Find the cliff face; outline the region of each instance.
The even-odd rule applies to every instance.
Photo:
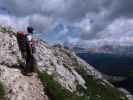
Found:
[[[111,84],[103,78],[102,74],[95,69],[84,61],[75,55],[75,53],[58,45],[52,47],[47,44],[39,39],[35,39],[36,41],[36,52],[34,56],[36,60],[36,67],[40,72],[41,74],[46,73],[50,76],[52,76],[52,79],[56,82],[61,86],[61,88],[68,90],[71,94],[87,97],[82,100],[90,100],[94,99],[99,100],[133,100],[132,96],[129,93],[121,91],[116,88]],[[25,60],[21,57],[21,53],[18,47],[15,30],[8,28],[1,27],[0,30],[0,81],[4,84],[6,92],[6,97],[10,100],[49,100],[50,96],[45,89],[46,86],[43,84],[39,78],[37,73],[35,73],[31,76],[24,76],[21,72],[20,62],[22,62]],[[67,100],[71,100],[71,99],[64,99]],[[72,100],[76,100],[77,99],[73,99]],[[47,80],[44,81],[47,82]]]

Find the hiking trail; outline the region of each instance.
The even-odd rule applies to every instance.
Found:
[[[4,80],[6,84],[6,87],[9,87],[7,88],[7,92],[8,96],[7,94],[8,100],[10,97],[10,100],[48,100],[48,98],[45,94],[43,90],[43,86],[36,73],[32,73],[34,74],[31,76],[24,76],[19,69],[13,68],[8,68],[5,66],[1,66],[0,64],[0,69],[2,73],[1,74],[0,80]]]

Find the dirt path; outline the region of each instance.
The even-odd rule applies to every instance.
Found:
[[[8,100],[48,100],[48,99],[43,90],[43,86],[38,78],[37,74],[34,73],[32,76],[24,76],[19,69],[11,68],[9,68],[5,66],[0,65],[0,80],[2,80],[6,86],[7,88],[7,94]]]

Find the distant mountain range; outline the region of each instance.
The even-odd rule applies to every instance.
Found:
[[[103,46],[97,47],[85,48],[81,48],[76,46],[72,48],[70,49],[72,49],[77,53],[88,53],[86,52],[93,53],[98,53],[113,54],[118,55],[131,56],[132,55],[133,57],[133,46],[122,46],[118,45],[120,46],[116,45],[118,46],[114,45],[116,46],[110,45],[105,45]]]
[[[125,88],[132,93],[133,93],[132,82],[133,84],[133,79],[132,75],[133,71],[133,46],[120,46],[104,45],[105,46],[90,48],[81,48],[76,46],[72,48],[71,49],[75,51],[77,55],[83,59],[91,65],[95,67],[96,69],[105,74],[105,78],[111,82],[116,86],[119,87],[123,87]]]

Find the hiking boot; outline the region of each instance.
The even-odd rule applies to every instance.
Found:
[[[33,74],[33,72],[28,73],[24,71],[25,72],[22,72],[23,75],[28,76],[32,76]]]
[[[33,76],[33,73],[28,73],[25,75],[29,76]]]

